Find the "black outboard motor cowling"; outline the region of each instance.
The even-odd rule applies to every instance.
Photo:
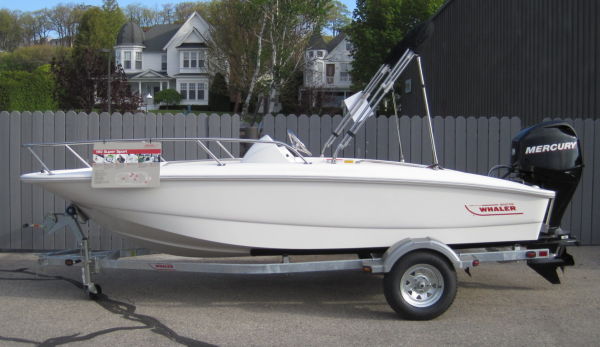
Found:
[[[560,226],[563,215],[578,185],[583,169],[583,160],[580,142],[572,126],[562,121],[549,121],[522,130],[513,138],[512,143],[511,166],[518,177],[527,183],[546,189],[555,191],[556,195],[553,209],[549,223],[550,228],[549,232],[553,234],[562,234]]]

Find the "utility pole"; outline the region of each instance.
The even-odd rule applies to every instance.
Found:
[[[104,48],[99,51],[109,54],[108,55],[107,76],[107,111],[110,116],[111,113],[111,56],[112,50],[110,49]]]

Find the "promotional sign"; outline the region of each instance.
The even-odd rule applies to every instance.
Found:
[[[161,143],[154,142],[150,143],[144,142],[103,142],[94,144],[93,153],[92,188],[141,188],[158,187],[160,183],[160,165]]]

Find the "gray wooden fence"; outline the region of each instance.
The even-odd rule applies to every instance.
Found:
[[[65,230],[52,235],[44,235],[41,231],[21,227],[25,223],[40,223],[47,212],[63,212],[66,204],[64,200],[35,186],[19,183],[20,174],[37,170],[39,166],[29,153],[21,148],[21,143],[36,142],[54,142],[76,140],[145,137],[238,137],[241,119],[236,115],[201,115],[108,114],[61,112],[8,113],[3,111],[0,116],[0,250],[33,250],[75,248],[75,240]],[[492,165],[509,163],[511,139],[522,126],[518,118],[435,117],[433,125],[440,163],[447,168],[482,174],[486,174]],[[351,145],[344,152],[344,156],[365,158],[399,160],[398,126],[405,159],[411,162],[431,164],[431,152],[426,125],[421,117],[382,117],[370,119]],[[600,178],[593,173],[600,172],[600,140],[594,141],[595,134],[600,134],[600,121],[574,119],[573,124],[582,140],[586,165],[581,183],[563,221],[563,227],[571,230],[585,244],[600,244]],[[262,124],[262,132],[285,142],[287,129],[293,129],[316,156],[331,131],[341,120],[341,116],[267,115]],[[94,249],[113,249],[136,246],[131,242],[92,223],[83,227],[89,235]],[[194,145],[164,143],[163,150],[165,157],[171,160],[205,158],[204,154]],[[74,158],[62,148],[43,150],[43,159],[56,168],[70,168],[78,165]],[[85,147],[80,153],[89,157],[90,149]],[[239,148],[233,146],[234,155],[239,153]]]

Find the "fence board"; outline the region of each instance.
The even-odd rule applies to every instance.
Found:
[[[455,150],[456,159],[455,157],[455,170],[466,171],[467,169],[467,120],[463,117],[457,117],[455,123],[455,127],[456,131],[455,136],[456,140],[455,141],[456,145]]]
[[[190,138],[198,137],[197,133],[198,129],[197,123],[198,119],[197,115],[192,114],[188,114],[185,119],[185,137]],[[198,157],[198,145],[194,140],[189,142],[185,142],[185,160],[196,160]]]
[[[467,122],[466,135],[466,171],[472,173],[476,173],[478,168],[477,165],[477,157],[478,153],[477,142],[477,132],[478,128],[477,119],[473,117],[468,117],[466,121]]]
[[[273,115],[269,114],[264,116],[262,122],[261,121],[262,127],[262,132],[259,137],[261,137],[265,135],[269,135],[270,137],[275,138],[275,118]]]
[[[123,139],[123,115],[117,113],[113,113],[111,117],[110,128],[111,129],[110,134],[111,139]],[[111,233],[110,236],[110,242],[106,249],[115,249],[122,248],[123,244],[123,237],[117,234]]]
[[[274,137],[274,139],[280,141],[284,142],[286,141],[287,117],[282,114],[279,114],[275,116]]]
[[[153,138],[157,137],[157,115],[153,113],[148,114],[144,116],[144,113],[137,113],[135,119],[138,121],[134,121],[136,137],[139,129],[140,136],[149,138]]]
[[[327,140],[332,132],[332,118],[329,116],[325,115],[320,118],[320,146],[322,146]],[[327,151],[325,155],[326,156],[331,156],[332,152],[335,148],[330,147]]]
[[[55,124],[54,113],[49,111],[44,113],[43,118],[43,142],[55,142],[54,133]],[[59,231],[63,234],[59,237],[56,233],[50,235],[46,235],[44,239],[44,249],[51,249],[64,248],[64,231]],[[43,193],[43,201],[42,206],[44,214],[55,210],[54,199],[55,199],[54,194],[44,190]],[[54,153],[54,149],[50,147],[46,147],[41,150],[43,161],[47,163],[55,163]],[[57,237],[63,244],[56,242]],[[76,123],[74,127],[78,127]],[[54,168],[52,164],[51,169]],[[80,148],[73,148],[76,149]]]
[[[101,241],[102,229],[98,224],[91,220],[89,222],[89,233],[90,243],[94,249],[98,249],[101,245]],[[94,112],[89,115],[88,124],[88,138],[91,140],[96,139],[100,139],[99,131],[100,121],[100,116]],[[67,242],[76,243],[76,240],[69,234],[67,234]],[[57,123],[55,136],[58,141],[58,132],[61,127]],[[55,199],[55,206],[58,210],[59,203],[59,199],[58,195]],[[62,128],[63,133],[62,135],[64,139],[64,125]],[[54,119],[58,119],[58,114],[56,114]],[[64,201],[61,205],[64,211]]]
[[[208,118],[206,114],[199,114],[197,117],[197,133],[198,137],[208,137]],[[200,159],[204,159],[208,158],[208,154],[203,150],[199,150],[198,153],[198,158]]]
[[[211,114],[208,118],[208,133],[209,137],[219,137],[220,135],[220,119],[218,115],[216,114]],[[221,156],[221,151],[219,147],[216,143],[209,143],[208,146],[211,151],[217,156]]]
[[[31,223],[33,218],[32,213],[32,184],[21,184],[21,224]],[[32,119],[32,114],[29,112],[25,112],[21,114],[21,139],[22,143],[31,143]],[[32,158],[28,150],[20,150],[21,173],[28,173],[33,171]],[[23,228],[21,232],[21,249],[33,249],[33,228]],[[0,159],[0,162],[4,163],[7,161]],[[4,248],[0,243],[0,249]],[[41,114],[40,110],[35,112]]]
[[[43,203],[43,199],[44,193],[42,188],[37,185],[32,185],[32,223],[41,224],[44,216]],[[42,113],[36,113],[32,115],[32,133],[31,142],[36,143],[43,142],[43,122],[44,118]],[[45,233],[41,232],[33,232],[33,248],[39,250],[44,249],[44,243]],[[33,163],[34,169],[39,170],[41,166],[36,159]],[[41,153],[38,149],[37,154]],[[48,163],[49,166],[52,163]]]
[[[112,115],[107,113],[108,112],[104,112],[99,115],[99,139],[111,139],[110,129],[111,131],[111,121]],[[106,250],[111,249],[111,245],[112,233],[104,227],[100,227],[100,241],[98,244],[91,246],[97,249]]]
[[[436,147],[436,151],[438,158],[438,163],[443,166],[445,159],[445,152],[444,148],[445,130],[444,120],[441,116],[437,116],[433,118],[433,124],[434,142]],[[431,149],[431,143],[430,146]]]
[[[410,130],[411,134],[410,139],[410,162],[417,163],[422,163],[422,141],[421,137],[422,131],[422,119],[419,117],[411,117],[410,124]]]
[[[411,118],[405,115],[400,118],[400,130],[401,136],[400,138],[402,142],[402,154],[407,162],[411,162],[411,157],[412,159],[411,152],[412,145],[411,132],[412,128],[411,127]]]
[[[10,157],[11,149],[14,151],[14,148],[11,148],[10,136],[10,114],[4,111],[0,113],[0,162],[5,163],[0,166],[0,249],[11,249],[10,235],[11,225],[10,227],[11,209],[12,206],[10,198]]]
[[[289,130],[293,131],[296,136],[298,136],[298,116],[291,114],[286,117],[286,136],[284,141],[287,142],[287,130]]]
[[[187,116],[181,113],[177,113],[174,118],[174,137],[179,138],[184,138],[186,133],[186,128],[185,130],[186,122],[186,117],[195,117],[195,115],[190,113]],[[186,142],[175,142],[174,144],[175,156],[175,160],[186,160]]]
[[[500,163],[499,152],[499,145],[500,128],[499,119],[495,117],[490,117],[488,124],[488,153],[486,173],[491,167]]]
[[[489,167],[487,159],[488,155],[488,137],[489,123],[487,118],[482,117],[477,119],[477,169],[476,173],[483,175],[487,173]]]
[[[499,122],[499,163],[505,165],[510,165],[511,145],[511,139],[512,141],[510,130],[510,118],[506,117],[502,117]]]
[[[443,149],[444,155],[443,166],[450,169],[454,169],[456,166],[455,148],[456,146],[456,136],[455,119],[451,117],[445,117],[444,120],[444,138]]]
[[[225,138],[229,138],[234,137],[232,133],[232,123],[231,116],[227,114],[224,114],[220,116],[220,137]],[[225,148],[231,152],[231,143],[222,143]],[[235,136],[235,137],[239,137],[239,131]],[[222,153],[223,157],[224,157],[228,156],[224,153]]]
[[[376,130],[377,134],[376,141],[376,159],[387,160],[389,156],[388,150],[389,142],[389,136],[388,132],[389,126],[388,117],[383,116],[376,118]]]
[[[299,138],[306,146],[309,151],[311,151],[312,155],[317,155],[319,154],[310,150],[309,142],[310,124],[310,120],[308,116],[304,114],[303,114],[298,117],[298,128],[297,135]]]
[[[235,114],[231,116],[231,131],[232,137],[239,137],[240,133],[241,123],[239,114]],[[239,157],[240,153],[240,144],[238,143],[235,143],[231,144],[231,152],[235,157]]]
[[[309,150],[315,155],[320,155],[321,148],[320,135],[320,117],[317,115],[311,115],[309,119],[309,127],[308,146]]]
[[[166,138],[174,137],[174,115],[168,113],[159,118],[163,119],[161,123],[162,134],[159,136]],[[162,145],[162,151],[164,158],[168,161],[172,161],[176,160],[173,142],[164,142]]]
[[[399,136],[399,116],[393,116],[388,118],[387,117],[388,122],[387,129],[389,143],[388,144],[388,160],[396,161],[400,161]]]
[[[10,177],[10,200],[11,204],[10,209],[10,248],[21,248],[21,231],[22,227],[21,220],[21,200],[20,181],[19,179],[21,171],[20,166],[20,151],[12,150],[9,155]],[[20,113],[14,111],[10,116],[10,146],[15,149],[20,147],[21,143],[21,132],[20,128],[21,124],[20,117]]]

